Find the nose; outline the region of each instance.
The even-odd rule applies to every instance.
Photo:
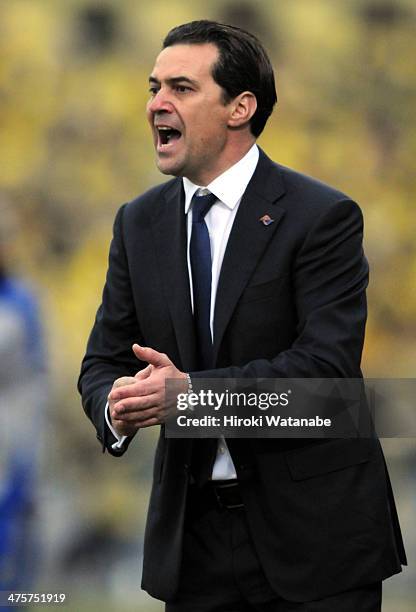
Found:
[[[151,113],[172,112],[172,107],[165,90],[160,89],[157,93],[155,93],[149,101],[147,107],[148,111]]]

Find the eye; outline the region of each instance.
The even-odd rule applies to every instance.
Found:
[[[150,91],[151,95],[156,95],[158,91],[158,87],[156,86],[150,86],[149,89],[149,93]]]
[[[185,85],[177,85],[176,84],[175,89],[178,93],[185,93],[191,91],[192,91],[190,87]]]

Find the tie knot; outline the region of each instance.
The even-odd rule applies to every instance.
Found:
[[[205,216],[211,207],[217,199],[215,195],[209,192],[209,193],[205,195],[199,195],[195,193],[192,199],[192,217],[193,223],[198,223],[202,222]]]

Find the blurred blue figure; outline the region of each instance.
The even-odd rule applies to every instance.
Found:
[[[45,361],[41,329],[36,299],[25,283],[7,274],[1,235],[0,236],[0,591],[28,591],[33,585],[35,570],[39,565],[39,546],[35,539],[35,519],[41,434],[42,430],[42,418],[46,397]]]

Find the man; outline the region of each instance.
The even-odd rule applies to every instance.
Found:
[[[374,439],[292,440],[220,440],[214,449],[205,441],[164,438],[164,423],[169,411],[165,401],[165,379],[178,379],[186,392],[201,378],[302,378],[359,377],[366,313],[367,264],[362,251],[362,217],[358,206],[343,194],[312,179],[273,163],[255,144],[276,102],[273,69],[257,38],[238,28],[201,20],[180,26],[168,33],[150,77],[150,98],[147,109],[160,171],[178,177],[152,189],[120,209],[115,222],[106,286],[82,367],[79,384],[86,412],[96,427],[103,449],[116,456],[124,453],[139,428],[161,425],[146,532],[142,587],[152,595],[167,602],[167,612],[231,612],[251,610],[379,611],[382,579],[400,571],[405,558],[396,512],[380,445]]]
[[[9,269],[11,247],[17,236],[15,220],[11,210],[0,201],[1,224],[0,229],[0,470],[0,591],[21,591],[34,585],[41,554],[37,536],[39,528],[37,514],[39,483],[39,471],[42,447],[42,427],[47,394],[47,386],[43,337],[37,300],[31,289],[22,279],[18,279]],[[19,435],[22,444],[17,449],[15,441]],[[8,609],[0,604],[0,610]]]

